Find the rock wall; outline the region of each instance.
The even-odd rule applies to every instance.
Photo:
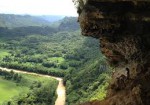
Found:
[[[150,105],[150,82],[149,84],[150,78],[150,0],[88,0],[77,8],[81,10],[79,12],[79,21],[82,31],[83,36],[89,36],[100,39],[100,48],[102,52],[107,58],[111,66],[115,67],[116,72],[112,76],[112,80],[109,87],[108,91],[107,98],[101,102],[96,101],[92,102],[88,102],[82,105]]]

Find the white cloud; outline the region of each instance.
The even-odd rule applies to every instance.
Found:
[[[20,14],[24,14],[41,15],[60,15],[75,16],[77,15],[76,10],[72,2],[72,0],[0,0],[0,13],[9,13]]]

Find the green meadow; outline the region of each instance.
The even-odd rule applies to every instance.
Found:
[[[0,60],[6,56],[10,55],[9,54],[8,50],[2,49],[0,49]]]
[[[26,92],[30,89],[29,88],[24,86],[17,86],[17,84],[15,82],[3,79],[4,78],[0,77],[0,104],[4,103],[3,102],[8,100],[17,95],[19,95],[19,93]]]
[[[12,79],[10,80],[5,79],[4,76],[0,76],[0,105],[6,104],[8,105],[8,101],[9,102],[14,105],[18,104],[15,102],[20,101],[22,101],[24,103],[25,101],[28,105],[28,101],[30,104],[31,100],[30,100],[32,97],[38,97],[35,95],[38,94],[36,95],[40,94],[36,92],[42,91],[39,93],[41,94],[45,94],[50,95],[50,94],[54,97],[51,97],[51,99],[54,103],[55,96],[53,96],[55,92],[56,88],[58,84],[59,83],[55,80],[51,78],[44,77],[31,75],[27,74],[18,74],[22,76],[22,78],[20,82],[17,82]],[[47,93],[49,94],[45,93],[44,92],[44,91],[48,91],[49,90],[46,90],[50,88],[52,89]],[[29,95],[28,98],[25,96]],[[36,100],[36,98],[35,99],[34,101],[33,99],[34,103]],[[33,94],[34,96],[31,95]],[[42,90],[43,89],[45,90]]]

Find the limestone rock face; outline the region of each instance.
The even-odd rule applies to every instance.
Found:
[[[150,105],[150,82],[149,84],[150,78],[150,0],[87,0],[87,1],[80,11],[79,16],[79,21],[82,31],[83,36],[89,36],[100,39],[100,48],[102,52],[107,58],[110,64],[115,67],[117,72],[122,70],[124,73],[128,68],[128,75],[124,74],[127,78],[123,80],[116,76],[111,79],[113,80],[110,84],[107,97],[104,101],[100,102],[93,102],[85,103],[85,105]],[[114,88],[118,86],[124,88]],[[118,82],[117,80],[122,81]]]

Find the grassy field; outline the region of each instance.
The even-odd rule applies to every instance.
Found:
[[[46,83],[52,81],[56,81],[56,80],[52,78],[43,77],[36,75],[38,76],[34,75],[26,74],[22,74],[23,78],[21,83],[19,83],[25,86],[29,86],[32,85],[33,82],[39,82]]]
[[[47,59],[50,61],[57,62],[59,64],[65,61],[66,60],[62,57],[51,57]]]
[[[27,74],[21,74],[23,78],[22,79],[20,83],[15,83],[15,82],[11,80],[7,80],[2,77],[1,75],[0,78],[0,105],[2,105],[3,102],[10,100],[16,96],[17,96],[21,93],[25,93],[25,94],[29,92],[30,86],[34,85],[32,84],[36,82],[41,82],[43,85],[48,83],[52,83],[52,81],[56,81],[57,83],[57,81],[51,78],[44,77],[31,75]]]
[[[9,55],[8,50],[0,49],[0,60],[6,56]]]
[[[19,93],[26,92],[30,89],[24,86],[17,86],[15,82],[6,80],[1,77],[0,78],[0,105],[2,104],[2,102],[6,101],[19,94]]]

